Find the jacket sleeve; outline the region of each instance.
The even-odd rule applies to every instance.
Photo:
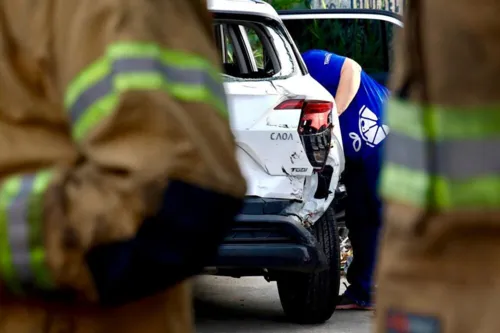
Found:
[[[155,213],[168,180],[178,180],[220,193],[242,198],[245,192],[245,184],[236,161],[234,140],[230,130],[224,91],[220,81],[217,52],[213,46],[211,25],[205,9],[199,0],[143,1],[131,0],[59,1],[54,9],[54,49],[56,60],[55,80],[64,102],[70,124],[74,144],[79,154],[79,161],[56,177],[45,196],[46,228],[50,229],[48,239],[49,260],[59,284],[73,286],[86,267],[73,264],[83,262],[82,256],[90,247],[132,237],[145,218]]]

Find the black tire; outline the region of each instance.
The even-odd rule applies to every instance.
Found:
[[[277,284],[281,303],[286,316],[292,321],[301,324],[319,324],[329,320],[335,310],[338,300],[340,284],[340,247],[338,230],[336,224],[334,210],[331,208],[312,226],[311,231],[318,241],[318,245],[325,254],[329,264],[328,269],[317,273],[288,273],[277,279]]]

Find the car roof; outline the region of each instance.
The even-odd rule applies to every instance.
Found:
[[[274,8],[269,4],[263,1],[259,0],[207,0],[208,9],[212,12],[224,13],[245,14],[258,15],[270,17],[277,20],[280,20],[278,15]]]
[[[401,27],[403,26],[402,17],[400,14],[385,10],[365,9],[312,9],[302,10],[280,10],[278,13],[282,21],[293,20],[316,19],[346,19],[350,18],[357,19],[368,19],[383,20],[397,25]]]

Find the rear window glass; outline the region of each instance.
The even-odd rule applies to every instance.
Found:
[[[215,24],[215,29],[217,44],[220,48],[224,71],[224,75],[227,80],[271,80],[284,78],[301,73],[296,56],[284,31],[280,25],[268,25],[258,22],[221,20],[217,20]]]

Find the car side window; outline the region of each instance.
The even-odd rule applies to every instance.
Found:
[[[265,67],[264,62],[264,57],[270,58],[265,53],[266,51],[262,42],[260,38],[255,29],[248,27],[244,27],[246,33],[249,41],[252,53],[251,55],[254,59],[258,70],[264,70]]]
[[[238,37],[241,41],[241,45],[242,51],[248,60],[249,71],[247,78],[255,79],[272,77],[280,71],[281,65],[276,54],[273,42],[275,41],[270,38],[268,29],[269,28],[257,23],[248,22],[245,24],[236,25],[234,30],[238,35]]]
[[[225,55],[225,62],[229,64],[235,64],[234,47],[234,46],[229,36],[227,34],[225,35],[224,35]]]
[[[290,43],[290,40],[283,27],[279,22],[271,23],[270,24],[258,21],[249,21],[230,19],[226,21],[222,19],[216,19],[214,28],[216,43],[220,51],[222,61],[226,80],[255,80],[278,79],[301,73],[297,58]]]

